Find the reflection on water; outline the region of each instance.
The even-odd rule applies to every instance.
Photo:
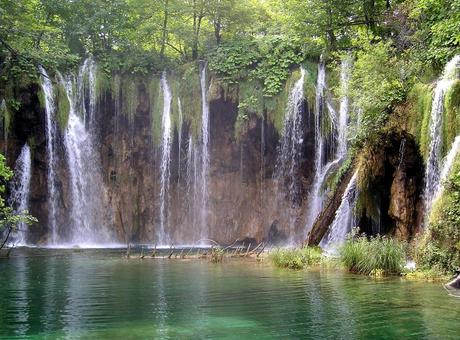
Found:
[[[404,281],[397,278],[377,281],[367,278],[329,271],[295,272],[276,269],[267,264],[232,261],[217,265],[202,261],[154,259],[123,259],[121,250],[112,251],[44,250],[17,250],[15,258],[0,261],[0,337],[35,338],[218,338],[334,338],[456,338],[460,313],[460,301],[447,295],[440,285]]]

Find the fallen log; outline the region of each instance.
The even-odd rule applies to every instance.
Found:
[[[355,171],[353,167],[351,167],[343,177],[340,184],[335,192],[333,197],[329,201],[316,219],[311,230],[307,236],[305,243],[305,245],[310,246],[315,246],[319,244],[333,222],[335,218],[335,213],[339,207],[342,201],[342,197],[345,191],[347,186],[353,175],[354,171]]]

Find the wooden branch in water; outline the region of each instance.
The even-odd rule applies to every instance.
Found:
[[[154,248],[150,256],[153,258],[156,256],[156,245],[155,243]]]
[[[256,256],[259,257],[264,250],[266,245],[266,243],[264,243],[262,249],[258,252]]]
[[[247,250],[244,256],[247,257],[249,253],[251,245],[253,244],[251,243],[249,243]]]
[[[257,247],[255,247],[252,251],[251,249],[250,255],[254,254],[259,247],[264,243],[262,242],[258,244]]]
[[[174,249],[172,245],[170,249],[171,250],[170,255],[169,253],[168,259],[170,259],[174,252]]]
[[[6,236],[3,242],[0,247],[0,250],[3,249],[3,248],[7,242],[12,231],[12,227],[8,227],[8,231]]]
[[[8,250],[6,256],[6,258],[9,258],[10,256],[11,251],[15,248],[15,247],[14,243]]]
[[[228,246],[223,249],[225,251],[230,248],[234,246],[239,240],[238,237],[232,244]]]

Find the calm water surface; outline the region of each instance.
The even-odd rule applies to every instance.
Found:
[[[245,338],[268,339],[284,338],[345,339],[368,338],[454,339],[460,337],[460,299],[448,296],[441,285],[406,281],[397,278],[377,280],[330,271],[295,272],[276,269],[269,264],[235,261],[228,261],[222,264],[212,264],[203,260],[123,259],[120,251],[18,250],[11,260],[0,260],[0,338],[107,338],[111,339],[148,338]]]

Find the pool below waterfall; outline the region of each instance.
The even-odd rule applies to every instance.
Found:
[[[408,281],[400,278],[375,279],[349,274],[336,270],[291,271],[274,268],[268,261],[259,262],[248,260],[227,260],[223,263],[213,264],[206,260],[152,259],[122,258],[123,250],[85,250],[17,249],[10,260],[0,260],[0,338],[155,338],[254,338],[258,339],[299,338],[334,339],[379,338],[436,338],[440,339],[457,338],[459,329],[460,300],[447,294],[441,284]]]

